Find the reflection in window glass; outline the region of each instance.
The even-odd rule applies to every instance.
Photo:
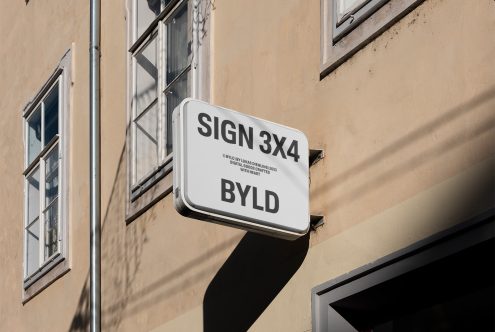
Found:
[[[45,212],[45,222],[44,227],[45,231],[44,242],[44,258],[46,259],[48,258],[57,252],[58,246],[58,200],[54,200]]]
[[[141,36],[155,19],[160,13],[172,0],[136,0],[136,12],[137,26],[135,40]]]
[[[27,184],[28,186],[27,191],[28,193],[27,198],[27,222],[29,223],[39,216],[40,199],[39,196],[40,175],[39,168],[36,168],[27,179]]]
[[[58,84],[56,84],[44,101],[44,107],[45,105],[44,114],[44,145],[48,144],[54,136],[58,134],[58,110],[59,106],[58,89]]]
[[[172,152],[172,115],[173,111],[180,103],[184,99],[188,96],[188,76],[185,72],[169,89],[166,93],[167,115],[167,154]]]
[[[59,188],[59,166],[60,160],[58,139],[59,129],[59,85],[62,80],[59,79],[53,83],[48,92],[39,102],[29,116],[26,122],[27,140],[27,166],[31,168],[25,177],[26,183],[25,214],[25,272],[27,278],[38,271],[48,257],[58,252],[58,226],[59,218],[58,214]],[[49,149],[43,149],[50,143],[54,145]]]
[[[58,195],[58,146],[55,146],[47,157],[45,165],[45,206],[48,206]]]
[[[157,39],[155,37],[149,44],[145,46],[143,50],[135,56],[136,62],[136,83],[135,98],[134,98],[136,105],[136,117],[149,106],[157,97],[157,82],[158,78],[157,61]]]
[[[174,15],[168,21],[166,24],[167,30],[167,63],[166,84],[168,84],[174,79],[188,66],[189,60],[189,52],[187,24],[187,3],[174,13]]]
[[[137,4],[136,8],[137,14],[136,16],[137,20],[137,33],[136,38],[138,38],[148,27],[158,15],[160,12],[160,0],[137,0]]]
[[[337,2],[337,9],[338,21],[340,21],[346,14],[350,13],[359,7],[363,4],[369,1],[370,0],[336,0]]]
[[[36,219],[36,221],[26,228],[26,274],[29,275],[36,271],[39,266],[39,234],[40,230],[39,219]]]
[[[136,141],[135,151],[136,173],[136,180],[139,180],[152,171],[158,164],[159,151],[158,148],[158,113],[159,109],[156,103],[135,121]]]
[[[27,146],[28,154],[28,165],[36,158],[39,153],[41,149],[41,107],[38,107],[28,119],[27,133],[28,137],[28,148]]]
[[[133,74],[131,107],[132,111],[130,132],[132,145],[131,156],[132,165],[130,177],[132,184],[132,194],[137,192],[142,193],[152,185],[154,181],[148,181],[153,172],[159,170],[162,162],[169,161],[166,155],[172,152],[172,123],[171,118],[173,109],[188,95],[188,77],[190,73],[192,56],[191,35],[191,14],[189,6],[194,6],[191,1],[183,0],[174,1],[170,0],[135,0],[133,22],[139,22],[134,27],[133,35],[138,35],[139,41],[135,40],[131,48],[133,53],[132,70]],[[156,26],[151,22],[160,22]]]

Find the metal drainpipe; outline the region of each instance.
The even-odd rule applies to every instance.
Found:
[[[95,332],[99,332],[101,328],[101,270],[100,237],[101,220],[100,205],[100,0],[90,0],[90,331]]]

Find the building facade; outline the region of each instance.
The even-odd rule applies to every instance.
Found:
[[[407,331],[406,327],[454,330],[465,326],[493,331],[493,275],[495,183],[495,2],[487,0],[306,0],[234,1],[222,0],[104,0],[101,6],[101,194],[102,330],[109,331]],[[27,0],[0,3],[0,35],[2,39],[0,73],[0,136],[1,172],[5,177],[1,193],[2,231],[0,235],[0,331],[89,331],[89,1]],[[187,96],[302,130],[308,138],[311,152],[310,185],[311,228],[307,235],[291,242],[180,216],[174,209],[172,190],[172,110]]]

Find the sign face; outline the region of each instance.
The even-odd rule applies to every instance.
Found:
[[[193,99],[186,99],[175,109],[173,117],[174,141],[174,203],[177,211],[183,215],[283,238],[293,239],[306,234],[309,228],[309,152],[307,137],[300,131]]]

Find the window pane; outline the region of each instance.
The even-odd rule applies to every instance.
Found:
[[[45,221],[44,258],[46,259],[53,255],[53,254],[57,252],[58,244],[58,200],[55,200],[48,208],[45,212]]]
[[[27,137],[28,143],[28,164],[30,164],[36,157],[39,153],[41,149],[41,109],[39,106],[28,119],[28,127],[27,131],[28,139]]]
[[[58,88],[58,83],[52,89],[49,94],[44,101],[45,106],[44,117],[44,145],[48,144],[53,137],[58,133],[58,111],[59,107]]]
[[[58,194],[58,160],[59,162],[58,153],[58,146],[55,146],[49,154],[46,159],[45,164],[45,206],[48,206],[52,200],[56,198]]]
[[[182,7],[175,12],[173,17],[168,20],[166,24],[167,32],[167,64],[166,83],[167,85],[181,73],[187,66],[189,62],[188,57],[190,52],[188,40],[187,7],[187,2]]]
[[[351,12],[362,4],[363,4],[369,1],[370,0],[336,0],[337,2],[337,8],[338,20],[340,21],[341,18],[348,13]]]
[[[167,115],[167,154],[172,152],[172,114],[174,109],[179,105],[182,100],[188,96],[188,76],[189,72],[186,72],[174,83],[166,93]]]
[[[137,34],[136,39],[146,30],[153,20],[157,17],[160,12],[161,0],[136,0],[137,2],[136,8],[137,12]]]
[[[39,168],[32,172],[30,176],[28,176],[27,181],[27,225],[32,221],[39,216],[39,206],[40,202],[39,193]]]
[[[135,153],[136,173],[135,179],[139,180],[154,169],[158,164],[158,107],[156,103],[139,118],[139,119],[135,121],[136,139]]]
[[[157,98],[157,81],[158,77],[157,62],[157,38],[154,38],[147,46],[135,56],[136,64],[136,91],[134,100],[136,104],[136,116],[140,114],[144,110]]]
[[[27,269],[26,274],[29,275],[36,271],[39,266],[39,233],[40,229],[39,224],[39,218],[33,224],[26,229],[26,234],[27,232],[26,239],[26,264]]]
[[[137,29],[135,39],[139,38],[149,26],[153,21],[165,7],[167,5],[173,1],[171,0],[136,0],[137,4],[136,7]]]

